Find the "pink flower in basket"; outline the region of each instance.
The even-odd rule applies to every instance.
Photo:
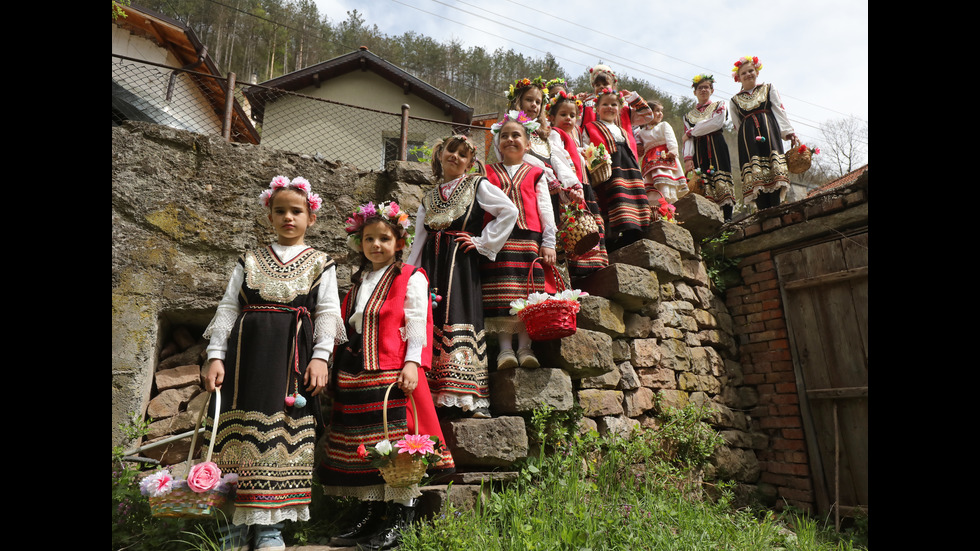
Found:
[[[395,445],[400,449],[398,453],[402,453],[426,455],[430,453],[434,453],[434,447],[433,442],[428,435],[407,435]]]
[[[187,481],[188,487],[193,491],[199,493],[206,492],[216,487],[221,480],[222,473],[215,463],[209,461],[194,465],[188,474]]]
[[[140,483],[140,489],[142,494],[152,497],[160,497],[166,495],[172,490],[174,480],[169,470],[163,469],[144,478]]]

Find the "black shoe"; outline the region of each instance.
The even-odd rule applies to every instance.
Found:
[[[358,541],[358,549],[364,551],[376,551],[394,549],[401,543],[401,535],[403,531],[410,529],[415,516],[415,506],[406,506],[392,502],[389,511],[389,523],[377,534],[365,542]]]
[[[373,535],[383,527],[384,514],[386,511],[386,503],[378,501],[364,501],[363,505],[357,521],[349,528],[343,532],[332,537],[328,543],[329,545],[347,547],[355,545],[358,540]]]

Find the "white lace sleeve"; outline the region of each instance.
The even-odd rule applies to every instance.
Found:
[[[405,326],[401,331],[402,338],[407,344],[405,362],[414,361],[422,365],[422,352],[425,347],[428,335],[427,315],[428,287],[426,278],[421,272],[417,272],[409,278],[404,308],[405,314]]]
[[[244,271],[241,264],[236,263],[225,292],[217,307],[215,315],[204,332],[204,338],[211,339],[207,351],[208,359],[224,359],[227,348],[227,339],[241,310],[238,300],[238,294],[244,279]]]
[[[332,266],[323,273],[318,287],[317,306],[314,321],[314,341],[313,358],[328,360],[335,346],[348,341],[340,311],[340,303],[336,277],[336,266]]]

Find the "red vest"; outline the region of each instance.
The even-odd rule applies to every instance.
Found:
[[[514,203],[518,210],[518,219],[515,227],[520,229],[538,232],[543,232],[537,204],[537,196],[535,192],[535,185],[543,174],[543,169],[524,163],[516,170],[513,181],[509,176],[506,167],[501,163],[494,163],[486,167],[486,178],[494,185],[502,190]],[[484,220],[484,226],[492,218],[488,213]]]
[[[634,158],[639,158],[637,155],[637,146],[632,130],[631,113],[631,109],[630,105],[624,105],[620,112],[620,117],[621,127],[626,138],[626,140],[634,154]],[[593,107],[587,106],[583,109],[582,124],[582,128],[586,129],[589,122],[599,122],[596,117]],[[592,137],[590,132],[590,142],[597,145],[597,143]],[[607,150],[611,151],[610,144],[606,144]]]
[[[612,135],[602,122],[598,121],[593,121],[584,125],[584,130],[588,133],[590,144],[595,145],[604,144],[607,151],[611,154],[617,150],[617,145]],[[634,154],[634,158],[636,158],[636,146],[631,131],[624,129],[624,134],[627,138],[627,142]]]
[[[401,335],[406,323],[405,316],[405,301],[409,278],[418,270],[428,280],[424,270],[404,263],[400,274],[395,274],[394,265],[388,267],[365,306],[362,323],[364,370],[388,370],[403,369],[407,344]],[[431,302],[427,300],[427,318],[426,343],[421,356],[421,367],[428,370],[431,366],[432,352],[432,317]],[[347,325],[350,314],[347,308],[356,306],[356,294],[360,286],[356,284],[346,295],[342,304],[342,317]]]
[[[567,151],[574,165],[579,182],[584,182],[583,173],[582,158],[578,151],[577,145],[568,133],[561,129],[552,127],[552,131],[556,131],[561,137],[564,149]]]

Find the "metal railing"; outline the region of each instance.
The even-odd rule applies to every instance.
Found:
[[[327,160],[347,162],[363,170],[382,170],[389,160],[419,160],[436,141],[451,134],[461,133],[469,135],[478,145],[477,158],[484,162],[497,161],[490,139],[489,128],[412,116],[406,103],[398,113],[347,104],[261,85],[238,82],[233,72],[223,77],[154,63],[112,54],[113,125],[129,119],[150,122],[203,134],[221,135],[228,141],[258,144],[276,149],[306,154]]]

